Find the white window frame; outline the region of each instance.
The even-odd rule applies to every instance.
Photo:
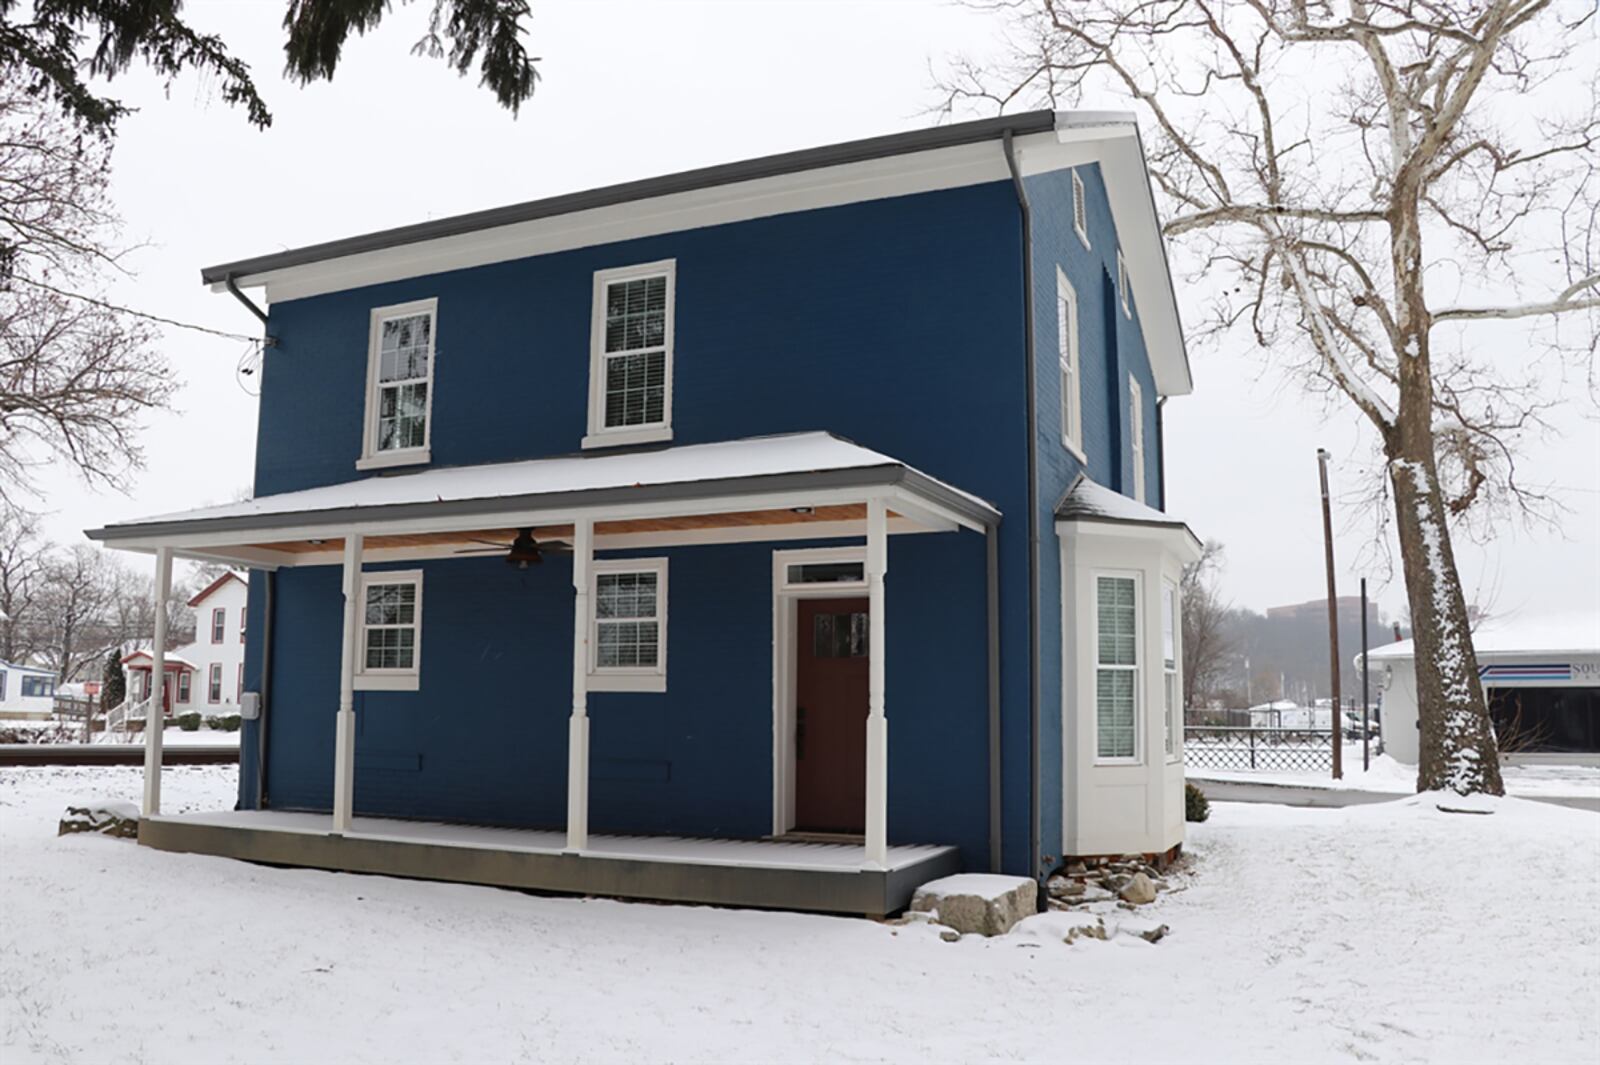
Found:
[[[1139,570],[1098,569],[1091,572],[1090,589],[1093,623],[1093,642],[1091,646],[1091,676],[1094,764],[1098,766],[1143,764],[1142,750],[1145,730],[1141,721],[1144,708],[1144,629],[1143,572]],[[1100,635],[1100,615],[1098,589],[1100,579],[1131,579],[1134,585],[1134,662],[1130,665],[1103,665],[1099,659]],[[1098,677],[1102,670],[1128,671],[1133,676],[1133,753],[1129,756],[1103,756],[1100,752],[1100,718],[1098,698]]]
[[[1162,627],[1163,645],[1162,673],[1165,731],[1165,750],[1167,763],[1181,762],[1183,757],[1183,736],[1181,666],[1182,656],[1181,597],[1178,583],[1167,577],[1162,577]],[[1169,623],[1171,627],[1172,658],[1167,660],[1165,641]]]
[[[424,615],[423,571],[419,569],[402,570],[363,571],[358,582],[357,599],[357,645],[355,651],[354,689],[364,691],[419,691]],[[367,669],[366,664],[367,634],[369,627],[365,619],[367,592],[371,585],[412,584],[415,588],[413,663],[411,668]]]
[[[672,437],[672,411],[674,380],[676,259],[666,260],[596,271],[593,277],[587,433],[580,444],[584,449],[669,441]],[[657,423],[609,428],[605,427],[605,328],[606,290],[610,284],[658,276],[666,277],[666,298],[664,332],[664,373],[662,421]]]
[[[596,560],[592,563],[587,610],[589,654],[587,687],[589,691],[608,692],[665,692],[667,685],[668,618],[669,612],[668,581],[668,559],[664,557]],[[648,573],[656,576],[657,663],[653,666],[603,667],[598,665],[598,583],[601,574]]]
[[[1073,227],[1076,234],[1086,249],[1092,248],[1088,231],[1087,208],[1085,186],[1076,168],[1072,168],[1071,175],[1073,202],[1072,207]]]
[[[1057,298],[1058,356],[1060,365],[1062,444],[1082,462],[1087,464],[1082,435],[1081,329],[1076,291],[1063,270],[1057,265]]]
[[[1117,273],[1117,282],[1120,304],[1125,317],[1132,319],[1132,313],[1127,271],[1125,259],[1122,251],[1119,246],[1116,253]]]
[[[1146,503],[1146,481],[1144,435],[1144,409],[1142,403],[1142,389],[1136,379],[1130,374],[1128,381],[1129,392],[1130,433],[1133,475],[1133,498],[1140,503]]]
[[[369,318],[369,342],[365,415],[364,419],[362,453],[355,467],[361,470],[427,463],[431,461],[432,408],[434,403],[438,346],[438,298],[427,299],[372,309]],[[424,440],[422,446],[378,451],[381,326],[387,320],[426,314],[430,319],[430,335],[432,346],[428,359],[427,394],[424,410]]]

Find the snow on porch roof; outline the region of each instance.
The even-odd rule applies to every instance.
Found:
[[[900,487],[943,507],[980,528],[997,524],[1000,514],[992,505],[885,455],[822,431],[619,453],[587,454],[504,463],[439,468],[382,476],[119,523],[86,533],[90,538],[111,543],[170,534],[268,530],[296,525],[454,515],[484,515],[566,507],[591,507],[816,489]]]

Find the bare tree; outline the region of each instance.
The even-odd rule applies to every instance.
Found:
[[[1183,704],[1186,709],[1194,709],[1197,697],[1210,693],[1228,670],[1234,649],[1234,641],[1229,630],[1229,608],[1220,595],[1215,581],[1222,564],[1223,546],[1219,543],[1209,541],[1204,544],[1200,559],[1184,567],[1181,578],[1182,626]]]
[[[1377,432],[1416,637],[1422,738],[1418,788],[1502,794],[1496,745],[1479,679],[1451,539],[1451,520],[1536,504],[1542,495],[1517,477],[1516,448],[1524,433],[1542,426],[1537,349],[1565,354],[1580,366],[1594,357],[1600,301],[1595,4],[1587,0],[1017,0],[994,5],[1014,15],[1011,53],[994,65],[957,61],[946,84],[948,107],[1044,100],[1054,106],[1117,95],[1132,101],[1151,122],[1150,173],[1171,215],[1164,228],[1210,279],[1224,279],[1212,336],[1241,330],[1328,395],[1341,396]],[[1528,331],[1508,338],[1484,332],[1489,321],[1521,320]],[[1525,297],[1535,277],[1549,282],[1548,291]]]
[[[120,588],[119,569],[99,548],[86,544],[79,544],[50,560],[45,572],[44,589],[39,599],[39,614],[42,631],[48,638],[43,652],[61,681],[72,681],[86,664],[98,665],[108,647],[115,644],[111,623]]]
[[[32,638],[35,629],[36,601],[42,590],[42,574],[46,565],[48,546],[40,538],[35,515],[0,502],[0,660],[18,662],[37,649]]]
[[[57,456],[67,458],[89,481],[109,484],[142,459],[133,437],[140,415],[166,404],[175,390],[169,366],[154,345],[154,328],[144,317],[115,307],[99,291],[104,277],[121,271],[116,219],[108,197],[109,148],[81,137],[45,103],[27,96],[15,85],[0,90],[0,500],[31,489],[31,470]]]

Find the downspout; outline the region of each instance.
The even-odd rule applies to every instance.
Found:
[[[271,703],[270,692],[273,644],[274,640],[274,598],[276,575],[275,570],[266,570],[262,634],[261,674],[259,681],[259,704],[257,722],[258,760],[256,786],[256,809],[267,809],[268,726]]]
[[[1038,879],[1040,863],[1040,720],[1041,698],[1039,577],[1041,570],[1038,512],[1036,376],[1036,350],[1031,222],[1031,208],[1016,155],[1012,131],[1005,130],[1002,145],[1019,205],[1022,227],[1022,260],[1026,371],[1025,378],[1027,442],[1026,452],[1029,561],[1028,583],[1029,643],[1030,809],[1030,876]]]
[[[987,607],[988,725],[989,762],[988,827],[990,872],[1002,872],[1002,801],[1000,642],[998,526],[991,524],[985,528]]]

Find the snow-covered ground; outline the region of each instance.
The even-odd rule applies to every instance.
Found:
[[[24,723],[8,722],[0,726],[0,730],[19,737],[19,742],[75,743],[82,742],[82,723],[66,724],[55,722]],[[174,725],[163,729],[163,746],[195,745],[234,746],[239,745],[241,732],[237,730],[229,731],[202,728],[194,731],[186,731]],[[144,744],[143,732],[125,734],[100,732],[94,735],[94,744]]]
[[[1328,771],[1283,771],[1187,767],[1188,776],[1203,786],[1205,779],[1348,790],[1374,791],[1402,795],[1416,791],[1417,766],[1402,763],[1385,754],[1371,757],[1370,769],[1363,771],[1360,743],[1347,744],[1343,753],[1343,778],[1334,781]],[[1508,795],[1530,798],[1551,797],[1579,797],[1600,800],[1600,766],[1539,764],[1537,765],[1502,765],[1502,775]]]
[[[1600,1060],[1600,815],[1513,799],[1491,816],[1440,813],[1421,798],[1333,811],[1219,803],[1189,838],[1196,871],[1140,914],[1172,928],[1158,945],[1129,936],[1061,943],[1055,914],[1027,920],[1008,937],[943,942],[929,925],[892,926],[854,919],[541,897],[511,891],[262,867],[215,858],[160,853],[101,836],[55,837],[56,820],[71,798],[137,798],[137,768],[0,768],[0,1062],[197,1062],[780,1061],[1593,1062]],[[175,767],[165,772],[163,799],[173,811],[231,806],[233,767]]]

